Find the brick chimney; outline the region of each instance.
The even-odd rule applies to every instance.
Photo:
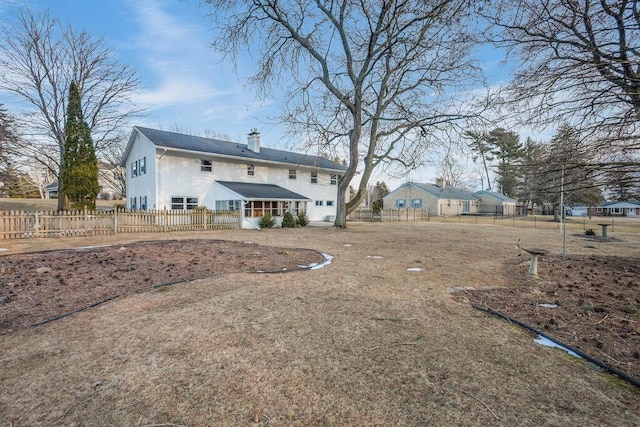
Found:
[[[257,130],[257,128],[253,128],[249,134],[248,133],[247,145],[249,150],[256,153],[260,153],[260,135]]]

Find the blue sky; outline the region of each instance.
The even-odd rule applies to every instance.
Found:
[[[209,46],[213,36],[205,10],[195,0],[0,0],[0,22],[11,23],[19,9],[27,6],[39,12],[49,10],[51,16],[71,25],[77,30],[86,29],[95,37],[102,36],[120,60],[138,70],[142,88],[136,99],[138,104],[146,109],[146,115],[133,124],[157,128],[202,133],[208,130],[229,136],[232,141],[244,141],[250,130],[255,127],[261,132],[261,141],[267,147],[296,150],[298,143],[283,139],[284,126],[272,124],[269,118],[278,107],[277,99],[261,100],[256,97],[252,88],[246,85],[244,79],[252,73],[250,57],[235,70],[230,62],[221,63],[216,53]],[[495,83],[505,78],[505,66],[499,63],[501,56],[491,49],[482,50],[486,75]],[[438,172],[432,168],[424,168],[411,173],[408,178],[394,179],[383,176],[373,176],[373,182],[382,179],[394,186],[409,179],[422,182],[432,182]],[[11,102],[0,92],[0,102],[11,108]]]
[[[250,73],[240,68],[237,76],[231,64],[221,65],[216,54],[209,46],[212,37],[204,10],[199,7],[197,1],[161,0],[110,0],[106,1],[80,0],[30,0],[26,1],[0,0],[0,14],[4,23],[11,21],[18,10],[27,4],[36,11],[49,10],[52,17],[59,17],[63,23],[70,23],[76,30],[85,29],[96,37],[104,37],[107,46],[111,47],[120,60],[138,70],[143,88],[136,98],[138,104],[146,109],[145,116],[137,120],[135,124],[171,130],[177,129],[198,133],[209,130],[228,135],[234,140],[244,140],[252,127],[258,127],[265,142],[279,140],[280,131],[265,123],[271,103],[257,100],[251,88],[245,87],[241,79]]]

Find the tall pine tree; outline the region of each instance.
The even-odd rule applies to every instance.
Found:
[[[84,120],[81,105],[81,97],[77,85],[72,81],[69,91],[69,100],[67,110],[67,119],[65,125],[65,143],[61,168],[59,187],[75,209],[95,209],[95,201],[99,191],[97,159],[89,127]]]

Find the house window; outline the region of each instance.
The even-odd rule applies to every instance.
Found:
[[[255,176],[255,165],[251,164],[250,164],[248,165],[247,166],[247,175],[250,176]]]
[[[611,208],[611,214],[622,214],[623,212],[623,208]]]
[[[290,204],[293,202],[275,201],[248,201],[245,205],[245,217],[262,217],[265,213],[269,213],[273,216],[283,216],[285,209],[295,214],[295,210],[291,209]]]
[[[330,200],[332,201],[326,201],[326,206],[331,207],[329,206],[334,206],[334,201]]]
[[[395,201],[396,208],[405,208],[406,206],[406,200],[402,199],[400,199]]]
[[[143,158],[139,160],[139,174],[141,175],[146,174],[146,157],[143,157]]]
[[[296,170],[294,170],[290,169],[289,172],[289,179],[294,179],[295,181],[296,177]]]
[[[138,162],[137,160],[134,162],[132,162],[131,167],[132,173],[132,177],[137,177],[138,175]]]
[[[131,197],[130,200],[130,207],[133,211],[134,210],[137,208],[136,201],[137,203],[137,198],[135,197]]]
[[[315,202],[315,206],[323,206],[323,201],[321,200],[316,200]]]
[[[212,161],[210,160],[201,159],[201,172],[212,172]]]
[[[240,210],[241,204],[241,200],[224,200],[220,201],[216,201],[216,210],[231,211],[235,211]]]
[[[422,199],[412,199],[411,202],[411,207],[414,208],[422,208]]]
[[[337,185],[338,181],[338,175],[334,174],[332,174],[330,180],[330,184],[333,185]]]
[[[314,184],[317,184],[318,180],[318,177],[317,172],[311,172],[311,180],[310,182]]]
[[[146,210],[147,208],[147,196],[140,196],[139,200],[140,202],[140,209],[142,210]]]
[[[599,207],[596,209],[598,213],[602,213],[603,212],[603,208],[601,207]]]
[[[171,197],[171,210],[192,210],[198,206],[198,197]]]

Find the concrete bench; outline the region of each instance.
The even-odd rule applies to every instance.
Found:
[[[544,249],[534,248],[521,248],[532,256],[529,269],[527,275],[534,277],[538,277],[537,271],[538,257],[546,255],[550,252]]]

